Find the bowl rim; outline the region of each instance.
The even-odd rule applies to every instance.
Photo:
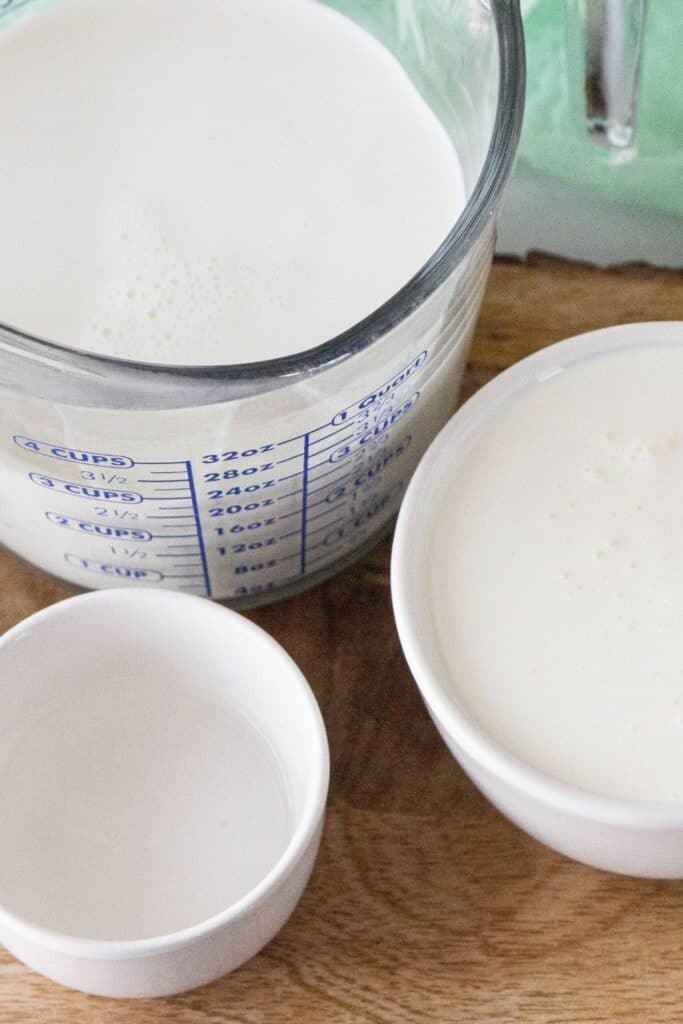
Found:
[[[571,365],[622,350],[676,345],[683,347],[683,321],[660,321],[618,325],[581,334],[535,352],[505,370],[467,401],[446,425],[429,448],[410,484],[398,519],[391,561],[391,583],[394,614],[404,654],[428,711],[446,738],[479,768],[520,793],[560,812],[611,826],[645,829],[683,829],[683,804],[603,796],[562,781],[530,765],[496,741],[450,697],[440,675],[433,667],[417,626],[416,603],[419,599],[419,576],[415,570],[415,551],[428,533],[423,494],[430,478],[443,481],[447,476],[442,459],[476,433],[476,424],[486,420],[512,395],[534,381],[539,383]]]
[[[287,674],[290,692],[297,693],[300,701],[298,716],[306,725],[310,747],[310,762],[316,769],[308,774],[306,795],[285,849],[266,875],[240,899],[203,921],[173,932],[147,938],[124,940],[107,940],[78,937],[38,925],[0,905],[0,933],[12,934],[33,945],[66,956],[82,959],[114,961],[149,957],[172,952],[197,944],[228,927],[268,909],[268,897],[281,887],[286,887],[296,867],[304,858],[315,840],[324,817],[329,785],[330,761],[328,740],[320,708],[307,680],[287,651],[265,630],[233,610],[198,596],[157,588],[144,589],[121,587],[90,592],[65,599],[40,610],[12,627],[0,637],[0,660],[4,648],[20,637],[48,622],[67,616],[83,604],[102,605],[102,613],[113,603],[128,605],[134,614],[136,604],[149,602],[156,607],[165,604],[180,604],[192,612],[217,619],[217,628],[229,618],[237,630],[242,631],[244,644],[268,646]]]

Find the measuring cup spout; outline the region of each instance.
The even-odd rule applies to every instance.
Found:
[[[589,134],[599,142],[614,149],[624,149],[632,145],[636,125],[640,71],[648,0],[566,0],[569,68],[574,105],[578,109]]]

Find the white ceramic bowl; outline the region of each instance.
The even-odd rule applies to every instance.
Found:
[[[553,779],[511,755],[474,721],[457,697],[457,683],[450,679],[438,653],[425,567],[430,563],[427,556],[433,525],[433,515],[458,464],[474,437],[495,411],[515,393],[569,365],[595,355],[646,344],[683,344],[683,322],[630,325],[593,332],[547,348],[507,370],[468,401],[439,435],[423,459],[411,483],[399,517],[392,557],[392,588],[395,616],[404,652],[428,710],[444,740],[467,774],[499,810],[532,836],[572,858],[600,868],[631,875],[664,878],[683,878],[683,806],[608,798],[592,794]]]
[[[74,788],[36,814],[32,807],[32,832],[44,836],[39,844],[20,836],[14,861],[0,859],[13,883],[0,907],[0,941],[24,963],[62,984],[94,994],[118,997],[148,997],[172,994],[210,982],[251,958],[275,935],[295,908],[312,870],[320,842],[329,775],[328,743],[318,706],[299,669],[276,642],[247,619],[203,599],[161,590],[106,590],[74,598],[45,609],[8,632],[0,641],[0,798],[13,805],[12,821],[21,823],[21,805],[12,796],[15,785],[37,801],[39,788],[23,776],[53,770],[61,777],[73,770]],[[91,938],[103,922],[92,919],[92,906],[83,912],[89,924],[81,934],[58,928],[60,912],[70,919],[79,912],[78,872],[60,856],[61,813],[66,810],[70,828],[82,828],[86,844],[85,870],[98,905],[97,843],[121,843],[132,855],[131,888],[136,884],[137,846],[145,850],[147,878],[156,865],[155,829],[162,820],[181,843],[180,878],[186,875],[190,901],[194,898],[205,834],[192,835],[173,833],[175,794],[192,810],[195,779],[197,801],[207,800],[207,765],[201,745],[209,730],[192,732],[197,696],[210,701],[208,722],[226,712],[272,755],[285,793],[281,853],[241,897],[191,926],[149,937]],[[177,732],[177,715],[167,711],[174,735],[164,751],[165,729],[154,740],[181,784],[166,800],[164,815],[152,813],[131,834],[107,833],[106,815],[94,813],[99,831],[94,842],[88,828],[95,810],[93,793],[106,793],[106,778],[97,783],[97,747],[92,765],[77,757],[73,769],[61,761],[74,756],[70,729],[64,729],[64,707],[72,707],[81,745],[99,711],[111,716],[113,706],[92,693],[106,694],[108,683],[124,688],[136,725],[120,729],[120,757],[124,769],[141,753],[140,742],[166,705],[164,682],[172,677],[185,691],[177,698],[187,710],[187,734]],[[110,913],[119,896],[130,904],[130,893],[113,888],[111,876],[100,879]],[[129,673],[142,680],[149,671],[162,686],[147,696],[142,684],[139,704]],[[130,789],[120,785],[111,793],[112,807],[126,820]],[[240,784],[252,799],[257,774],[240,761]],[[46,906],[55,902],[57,925],[45,926]],[[270,821],[255,821],[256,850],[260,841],[258,827],[268,832]],[[92,704],[85,722],[79,694]],[[220,882],[224,860],[210,864]],[[44,904],[34,902],[37,886],[47,897]],[[180,766],[172,743],[186,752]],[[221,753],[223,732],[211,741]],[[50,726],[53,712],[61,726]],[[22,779],[11,773],[22,765]],[[63,809],[51,818],[56,802]]]

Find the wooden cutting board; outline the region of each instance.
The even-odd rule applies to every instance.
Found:
[[[611,876],[575,864],[537,844],[508,823],[476,792],[447,752],[424,712],[399,647],[390,607],[388,542],[355,568],[312,591],[253,614],[297,659],[320,700],[329,733],[333,763],[329,813],[320,861],[300,908],[270,947],[241,970],[211,986],[171,1000],[114,1003],[69,992],[39,977],[0,951],[0,1023],[108,1024],[347,1024],[421,1022],[469,1024],[583,1024],[605,1022],[658,1024],[683,1020],[683,883],[647,882]],[[637,267],[605,271],[538,258],[525,263],[499,262],[494,268],[465,384],[469,394],[515,360],[563,337],[616,322],[683,318],[683,275]],[[69,591],[0,551],[0,632]]]

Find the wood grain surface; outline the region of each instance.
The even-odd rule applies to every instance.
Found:
[[[683,884],[647,882],[611,876],[575,864],[547,850],[505,821],[473,788],[450,757],[425,714],[400,650],[391,615],[387,543],[361,564],[321,587],[252,615],[295,656],[315,690],[326,719],[332,751],[332,789],[321,858],[303,902],[277,939],[246,967],[211,986],[170,1000],[116,1003],[69,992],[31,973],[7,954],[0,953],[0,1023],[141,1024],[172,1021],[181,1024],[394,1024],[428,1022],[467,1024],[641,1022],[656,1024],[683,1020]],[[465,386],[469,393],[522,356],[560,338],[614,322],[683,318],[683,275],[635,267],[604,271],[538,258],[524,264],[500,262],[494,268]],[[6,553],[0,553],[0,632],[27,615],[67,595],[67,590]]]

